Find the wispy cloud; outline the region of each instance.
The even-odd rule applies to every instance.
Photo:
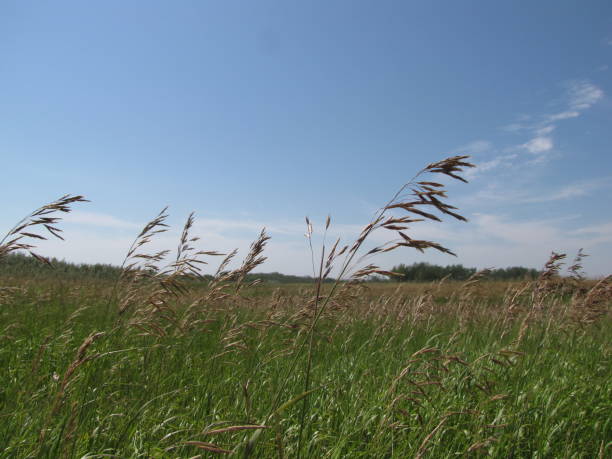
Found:
[[[545,136],[552,133],[556,128],[556,126],[554,125],[548,125],[543,127],[535,129],[535,133],[539,136]]]
[[[574,118],[580,116],[580,112],[573,110],[567,110],[555,114],[549,115],[547,117],[548,121],[552,122],[557,121]]]
[[[603,98],[604,94],[602,89],[587,81],[577,81],[569,84],[568,92],[569,102],[569,107],[574,110],[585,110],[591,108],[596,103]]]
[[[570,119],[579,117],[583,111],[590,108],[604,97],[604,93],[602,89],[592,83],[585,80],[571,82],[567,84],[566,96],[567,109],[544,117],[544,122],[552,122]]]
[[[521,146],[530,153],[535,154],[539,154],[544,153],[550,151],[553,147],[553,141],[551,137],[545,137],[542,136],[533,138]]]
[[[489,160],[485,161],[474,160],[476,167],[468,170],[465,174],[466,179],[472,180],[479,176],[483,174],[502,167],[511,167],[514,159],[518,156],[516,153],[506,154],[497,156]]]
[[[547,159],[545,155],[554,149],[554,139],[552,135],[557,128],[558,122],[575,118],[581,116],[582,112],[589,109],[604,97],[604,91],[594,84],[586,80],[578,80],[567,83],[564,98],[565,106],[562,110],[555,113],[536,116],[521,116],[519,121],[502,127],[506,132],[516,132],[525,131],[531,133],[530,138],[525,142],[515,147],[507,148],[511,151],[518,151],[522,150],[538,157],[529,161],[528,163],[541,162]]]

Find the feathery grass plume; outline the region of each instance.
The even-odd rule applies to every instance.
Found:
[[[581,303],[584,298],[589,292],[589,288],[583,268],[583,259],[589,256],[580,247],[571,265],[567,269],[568,276],[563,279],[562,286],[560,293],[571,295],[572,299],[569,305],[566,304],[564,308],[564,313],[569,313],[570,317],[575,318],[572,310]]]
[[[69,213],[72,209],[72,205],[79,202],[90,202],[80,195],[75,196],[65,195],[58,199],[37,209],[18,222],[0,241],[0,259],[12,252],[19,250],[23,250],[27,252],[36,259],[50,266],[51,264],[49,259],[34,252],[36,248],[34,240],[45,240],[48,238],[42,235],[39,230],[44,230],[53,237],[64,240],[61,234],[62,230],[56,226],[61,221],[61,217],[55,216],[59,213]]]
[[[184,328],[189,323],[193,324],[200,320],[195,317],[201,313],[203,308],[209,304],[231,296],[228,292],[228,283],[235,277],[233,272],[227,268],[239,251],[235,249],[225,255],[212,278],[208,284],[208,291],[206,295],[199,297],[188,306],[184,315],[183,322]]]
[[[127,323],[147,334],[161,336],[166,334],[164,328],[169,322],[180,329],[181,325],[176,316],[176,312],[170,302],[189,293],[188,279],[202,279],[201,266],[208,264],[200,257],[223,255],[214,251],[199,251],[193,246],[200,238],[190,236],[195,220],[193,212],[189,215],[181,233],[174,260],[163,265],[171,250],[165,249],[152,252],[145,250],[155,237],[168,231],[169,227],[167,223],[168,214],[166,206],[161,212],[144,226],[131,245],[121,266],[122,271],[114,290],[118,293],[118,312],[121,317],[131,310],[131,318]],[[114,292],[109,302],[116,296]]]
[[[362,266],[366,259],[378,253],[390,252],[401,247],[413,248],[421,252],[432,249],[455,256],[452,251],[440,244],[432,241],[411,239],[406,233],[410,224],[428,220],[441,222],[441,218],[431,211],[437,211],[461,221],[468,221],[465,217],[456,212],[457,208],[445,202],[447,195],[442,183],[418,179],[425,174],[441,174],[468,183],[461,175],[465,168],[471,168],[476,166],[466,161],[470,156],[455,156],[428,165],[399,189],[386,205],[377,211],[374,217],[363,229],[351,246],[345,246],[337,250],[340,241],[337,240],[329,254],[320,278],[325,278],[332,272],[334,261],[342,255],[346,257],[340,268],[336,283],[332,287],[330,295],[323,301],[328,302],[333,296],[341,280],[357,281],[365,279],[372,275],[393,276],[398,274],[380,268],[372,263]],[[359,252],[368,237],[375,231],[381,229],[394,231],[399,238],[393,239],[372,249],[358,257]],[[307,218],[307,238],[312,234],[312,225]],[[403,211],[406,215],[400,216],[390,215],[398,210]],[[329,216],[325,225],[328,229],[330,221]],[[321,261],[323,261],[325,251],[323,246]]]
[[[469,314],[473,311],[475,291],[482,281],[490,275],[492,268],[485,268],[478,271],[473,274],[461,285],[458,297],[453,299],[456,301],[456,314],[459,320],[459,327],[462,331],[469,321]]]
[[[436,211],[462,221],[468,220],[454,210],[457,208],[443,201],[448,197],[442,183],[419,179],[426,174],[441,174],[468,183],[461,175],[465,168],[471,168],[476,166],[466,161],[470,156],[455,156],[428,165],[399,189],[386,205],[377,211],[373,219],[362,230],[359,236],[347,250],[341,249],[338,255],[346,253],[344,261],[340,268],[337,282],[332,287],[330,294],[323,300],[322,311],[332,298],[340,281],[346,277],[352,281],[358,281],[372,275],[392,276],[396,274],[382,269],[372,263],[359,267],[368,258],[378,253],[390,252],[401,247],[413,248],[421,252],[430,249],[453,255],[454,253],[440,244],[432,241],[413,239],[405,233],[411,224],[427,220],[441,222],[440,217],[431,212]],[[362,256],[357,256],[364,243],[373,232],[380,229],[394,231],[399,238],[391,240],[370,250]],[[334,258],[327,263],[325,272],[330,273]],[[407,215],[400,216],[390,215],[399,209]]]
[[[418,180],[422,176],[428,174],[442,174],[466,183],[468,182],[460,175],[465,168],[476,167],[466,161],[470,156],[455,156],[428,165],[423,169],[412,179],[401,187],[386,205],[378,210],[371,222],[363,228],[359,236],[349,249],[344,263],[341,268],[340,278],[353,272],[352,277],[357,278],[363,278],[372,274],[390,275],[390,273],[373,266],[359,269],[355,268],[371,255],[392,251],[402,247],[413,248],[421,252],[432,249],[451,255],[456,255],[451,251],[437,242],[413,239],[405,233],[411,224],[427,220],[441,222],[441,218],[432,212],[433,210],[461,221],[468,221],[465,217],[456,212],[457,208],[445,202],[447,195],[443,184],[434,181]],[[356,258],[357,254],[370,234],[379,229],[394,231],[399,238],[391,240],[370,250],[363,256]],[[401,210],[406,215],[398,216],[390,214]]]
[[[612,275],[609,275],[596,283],[583,298],[573,298],[571,315],[574,321],[583,326],[593,323],[609,314],[612,307]]]
[[[561,268],[564,263],[563,261],[566,257],[566,254],[562,253],[557,253],[553,251],[549,259],[545,264],[544,269],[541,273],[538,279],[538,284],[544,284],[549,281],[558,276]]]
[[[470,276],[463,284],[461,288],[464,292],[470,292],[475,286],[479,285],[481,281],[490,275],[492,271],[492,268],[485,268],[478,271]]]
[[[212,296],[208,297],[211,299],[216,297],[216,292],[226,292],[230,284],[228,283],[233,283],[234,291],[236,294],[244,287],[244,280],[248,274],[267,260],[262,254],[269,239],[264,227],[255,241],[251,243],[249,251],[245,257],[240,267],[228,271],[227,267],[232,259],[237,255],[237,250],[232,251],[222,262],[210,284]],[[254,280],[255,284],[260,283]]]
[[[251,272],[266,261],[268,258],[262,255],[268,240],[271,238],[266,234],[265,227],[260,233],[257,239],[251,244],[250,249],[242,264],[235,272],[236,286],[235,288],[237,293],[243,286],[244,280],[247,274]]]
[[[537,310],[542,310],[544,307],[546,299],[557,289],[558,285],[556,285],[554,281],[559,277],[559,273],[566,257],[566,254],[562,253],[557,253],[553,251],[549,259],[546,263],[543,270],[537,280],[533,294],[533,308]]]
[[[157,263],[152,266],[151,272],[146,273],[150,282],[151,289],[132,319],[130,324],[148,334],[162,336],[167,333],[165,329],[169,324],[180,330],[182,326],[175,305],[181,297],[185,297],[191,291],[187,280],[202,279],[201,270],[203,265],[209,264],[200,257],[223,255],[217,252],[196,250],[193,244],[200,239],[190,235],[194,222],[194,216],[192,212],[188,217],[181,234],[175,260],[161,269]]]
[[[60,198],[39,208],[28,215],[18,222],[0,241],[0,261],[6,256],[14,252],[21,250],[25,251],[41,263],[51,266],[51,261],[46,257],[42,256],[35,252],[36,246],[34,241],[47,240],[47,237],[41,235],[39,230],[44,230],[54,238],[64,240],[61,229],[57,227],[62,218],[53,215],[59,213],[69,213],[72,209],[73,204],[79,202],[90,202],[82,196],[65,195]],[[19,289],[7,287],[0,287],[0,304],[6,304]]]
[[[577,284],[581,282],[585,279],[583,268],[583,262],[584,258],[588,257],[589,255],[584,253],[583,249],[580,248],[574,259],[572,265],[568,266],[568,271],[572,280]]]
[[[552,306],[558,304],[552,301],[552,296],[558,289],[559,285],[555,283],[559,275],[560,269],[564,263],[563,261],[567,255],[563,253],[558,253],[553,251],[545,265],[543,270],[537,280],[535,281],[533,290],[531,294],[531,306],[528,310],[523,319],[519,331],[518,336],[514,343],[518,348],[525,336],[530,324],[536,313],[542,313],[545,309],[552,310]]]
[[[505,293],[502,303],[504,305],[503,324],[504,335],[511,331],[510,323],[516,319],[520,313],[526,309],[525,305],[531,301],[532,297],[530,291],[532,288],[532,282],[526,282],[518,286],[510,286]]]
[[[186,309],[181,322],[185,328],[203,321],[200,317],[204,309],[215,303],[232,296],[240,297],[240,291],[245,287],[256,285],[261,282],[257,279],[247,284],[244,282],[247,275],[266,261],[267,257],[262,255],[267,243],[270,238],[263,228],[256,240],[251,245],[249,251],[238,268],[232,270],[227,268],[239,252],[235,249],[227,254],[218,267],[213,277],[208,284],[207,293],[193,301]],[[207,255],[224,255],[216,252],[202,252]]]
[[[150,281],[160,269],[159,265],[168,254],[170,250],[163,250],[155,252],[148,252],[144,250],[157,235],[167,232],[169,227],[166,223],[168,215],[166,206],[159,214],[147,223],[131,244],[121,266],[121,273],[114,290],[118,293],[118,312],[121,316],[134,307],[136,303],[142,299],[143,291],[147,289]],[[109,300],[109,305],[114,297],[115,291]]]
[[[193,211],[188,217],[182,231],[175,262],[170,265],[166,273],[170,277],[174,276],[175,280],[175,285],[174,287],[177,291],[186,292],[189,288],[180,282],[190,279],[203,279],[201,272],[202,267],[209,263],[199,258],[206,256],[221,256],[225,255],[216,251],[206,251],[198,250],[192,245],[201,239],[198,237],[191,237],[190,232],[195,221]]]

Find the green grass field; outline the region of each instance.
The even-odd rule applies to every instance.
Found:
[[[405,231],[420,220],[441,221],[433,212],[465,221],[445,199],[444,184],[421,179],[441,175],[464,181],[461,170],[472,166],[465,156],[455,156],[426,166],[381,208],[352,244],[310,247],[316,280],[311,284],[274,286],[252,282],[251,273],[265,261],[264,250],[268,237],[263,230],[238,267],[231,268],[236,252],[224,255],[215,274],[203,277],[199,265],[220,253],[198,251],[190,233],[195,219],[190,214],[181,234],[176,254],[151,251],[149,241],[168,228],[166,208],[144,226],[129,249],[121,267],[76,267],[63,264],[65,274],[28,268],[33,260],[51,264],[34,252],[38,240],[60,236],[59,215],[85,199],[81,196],[65,196],[27,215],[0,242],[0,263],[11,261],[0,280],[0,456],[20,458],[168,457],[175,458],[227,455],[268,458],[407,458],[472,456],[550,458],[610,458],[612,435],[612,388],[610,366],[612,276],[594,282],[583,279],[581,250],[563,278],[559,271],[566,255],[553,253],[536,280],[513,282],[486,281],[487,269],[465,280],[428,283],[365,282],[373,277],[397,276],[365,261],[373,255],[399,249],[453,253],[438,242],[412,239]],[[376,230],[393,236],[374,248],[366,240]],[[313,226],[307,218],[307,240],[312,243]],[[33,257],[10,258],[17,252],[29,252]]]
[[[612,329],[608,315],[586,325],[577,319],[578,297],[559,289],[546,293],[541,312],[531,313],[535,283],[515,296],[520,284],[499,283],[423,285],[386,284],[346,289],[321,318],[314,333],[310,352],[308,305],[314,292],[314,286],[254,287],[206,305],[181,329],[168,325],[158,337],[118,320],[110,283],[88,281],[20,283],[13,278],[12,286],[20,286],[0,308],[0,451],[1,457],[204,457],[232,454],[247,457],[446,457],[466,456],[519,457],[609,457],[612,437],[610,351]],[[180,314],[194,297],[207,293],[198,289],[175,300],[173,307]],[[309,354],[311,363],[310,382],[305,385]]]

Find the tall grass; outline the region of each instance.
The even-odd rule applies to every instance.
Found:
[[[452,253],[436,242],[410,239],[407,227],[423,219],[439,220],[441,214],[464,220],[457,210],[442,200],[447,196],[441,183],[421,177],[441,174],[460,180],[467,157],[455,157],[427,166],[376,213],[354,242],[312,249],[316,285],[277,289],[246,282],[248,273],[263,263],[267,235],[263,230],[237,268],[229,268],[238,254],[196,250],[197,238],[191,236],[193,215],[186,220],[175,255],[147,250],[151,240],[166,229],[166,208],[145,226],[129,250],[117,279],[22,282],[5,291],[0,303],[0,397],[0,455],[4,457],[200,457],[222,455],[253,457],[446,457],[461,455],[504,457],[605,457],[610,453],[612,387],[609,382],[611,277],[592,283],[581,276],[582,253],[572,262],[569,279],[558,277],[565,256],[554,253],[537,280],[521,283],[482,283],[488,272],[477,273],[465,282],[440,282],[418,285],[367,285],[360,281],[373,273],[390,274],[370,262],[373,255],[403,247]],[[84,197],[64,197],[25,218],[0,244],[0,256],[18,250],[35,250],[33,242],[41,236],[27,228],[51,224],[50,234],[59,235],[57,212],[65,212]],[[393,235],[386,244],[368,250],[366,242],[373,231],[386,231]],[[200,268],[214,257],[222,257],[215,276],[203,279]],[[337,281],[323,282],[336,268]],[[307,219],[307,234],[312,236],[313,226]]]

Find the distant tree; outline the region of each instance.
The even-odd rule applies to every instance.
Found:
[[[435,265],[423,262],[408,265],[402,264],[393,267],[391,271],[402,274],[402,276],[393,278],[400,282],[412,281],[415,282],[425,282],[439,280],[447,277],[453,280],[465,280],[478,271],[476,268],[467,268],[460,264],[444,266]],[[492,270],[488,278],[494,280],[506,280],[535,279],[539,273],[536,269],[531,269],[523,267],[510,267]]]
[[[83,279],[87,278],[115,280],[119,277],[121,271],[119,267],[106,264],[75,264],[51,258],[52,267],[41,263],[31,256],[15,253],[0,259],[0,277],[17,277],[67,279]],[[400,277],[392,277],[396,281],[426,282],[439,280],[448,276],[449,279],[461,281],[467,279],[476,272],[476,268],[467,268],[460,264],[441,266],[423,262],[410,265],[401,264],[392,268],[391,271],[404,275]],[[246,277],[247,282],[257,279],[269,284],[306,283],[314,282],[313,277],[289,275],[276,272],[270,273],[251,273]],[[510,280],[533,279],[538,278],[539,270],[522,267],[509,267],[492,270],[488,278],[494,280]],[[367,279],[371,282],[388,280],[379,276],[373,276]],[[333,282],[334,278],[328,278],[324,282]],[[204,275],[205,280],[209,277]]]
[[[102,279],[115,280],[121,275],[121,269],[117,266],[102,264],[76,264],[54,259],[50,260],[51,266],[39,262],[34,257],[19,253],[14,253],[0,259],[0,277],[26,277],[34,279]],[[314,277],[289,275],[274,272],[272,273],[251,273],[246,276],[246,281],[249,282],[259,278],[263,283],[275,284],[300,283],[314,283]],[[210,280],[211,276],[206,275],[202,277],[204,281]],[[324,282],[333,282],[334,278],[328,278]]]
[[[0,261],[0,277],[5,277],[12,276],[16,277],[43,278],[68,278],[79,279],[84,278],[107,279],[115,279],[119,276],[121,271],[119,267],[105,264],[76,264],[58,260],[54,258],[50,260],[51,266],[41,263],[33,257],[19,253],[14,253],[4,257]]]

